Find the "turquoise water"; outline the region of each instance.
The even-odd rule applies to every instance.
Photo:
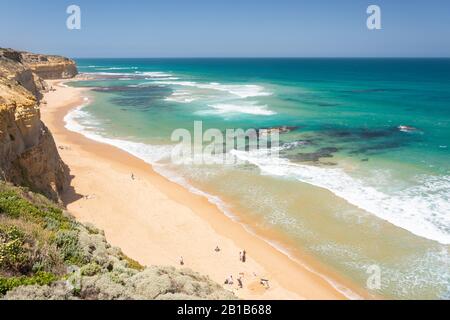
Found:
[[[450,59],[81,59],[77,61],[81,72],[91,74],[93,80],[78,82],[72,85],[92,87],[89,105],[72,113],[67,119],[68,127],[92,138],[116,145],[153,164],[158,171],[198,192],[205,191],[226,213],[243,212],[260,227],[281,232],[289,238],[289,249],[300,247],[362,286],[366,285],[368,267],[375,264],[381,268],[382,286],[372,292],[395,298],[448,298],[450,287],[450,261],[448,257],[450,245]],[[192,132],[194,121],[202,120],[204,129],[260,128],[291,127],[290,131],[280,135],[280,159],[268,159],[255,152],[234,152],[234,156],[245,162],[234,165],[175,165],[168,160],[174,144],[170,139],[173,130],[184,127]]]

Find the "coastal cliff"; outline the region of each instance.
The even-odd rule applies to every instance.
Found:
[[[76,63],[72,60],[61,56],[45,55],[22,52],[21,55],[22,62],[29,67],[32,72],[36,74],[40,77],[44,79],[67,79],[72,78],[78,74]]]
[[[49,89],[42,76],[48,75],[55,76],[59,74],[70,75],[77,73],[70,67],[64,71],[67,61],[63,58],[59,64],[55,60],[51,60],[55,70],[51,75],[48,68],[40,75],[35,73],[31,68],[32,63],[29,54],[7,49],[0,49],[0,174],[1,179],[19,185],[26,186],[35,191],[40,192],[53,200],[59,200],[61,193],[68,184],[68,169],[59,156],[53,137],[40,118],[40,101],[42,97],[42,92]]]
[[[178,270],[172,267],[153,266],[145,267],[128,257],[118,248],[112,247],[107,241],[103,232],[92,226],[79,223],[58,203],[62,193],[69,183],[69,170],[60,157],[53,136],[41,120],[40,113],[42,93],[50,89],[44,79],[66,79],[77,75],[77,69],[74,61],[62,57],[38,55],[0,48],[0,300],[67,300],[162,299],[235,299],[234,295],[206,277],[187,269]]]

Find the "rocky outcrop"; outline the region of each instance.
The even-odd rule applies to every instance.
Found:
[[[0,78],[5,78],[17,82],[29,91],[39,100],[42,98],[42,92],[47,90],[46,82],[36,74],[32,72],[30,68],[22,63],[21,53],[12,50],[0,49]]]
[[[22,62],[30,68],[32,72],[36,74],[40,77],[44,79],[65,79],[72,78],[78,74],[76,63],[72,60],[64,57],[58,56],[50,56],[37,54],[27,53],[21,53]]]
[[[51,79],[65,79],[72,78],[78,74],[76,64],[73,60],[59,56],[51,56],[26,52],[21,52],[10,49],[6,49],[0,48],[0,75],[4,75],[9,78],[13,78],[35,95],[41,91],[44,84],[42,79],[50,80]]]
[[[11,50],[0,49],[0,179],[28,187],[44,194],[54,200],[58,200],[61,193],[68,184],[68,169],[59,156],[54,140],[48,129],[40,119],[39,105],[42,94],[47,88],[45,81],[38,75],[31,70],[28,64],[24,63],[24,53]],[[54,74],[61,72],[61,64],[56,70]]]

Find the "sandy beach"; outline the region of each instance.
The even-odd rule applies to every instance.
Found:
[[[346,299],[343,295],[321,277],[292,260],[263,240],[247,231],[241,224],[230,219],[204,197],[192,194],[187,190],[159,175],[145,162],[115,147],[93,141],[64,127],[64,116],[72,109],[82,104],[85,90],[64,86],[53,80],[51,84],[55,90],[47,93],[44,99],[46,103],[41,106],[42,119],[52,132],[63,160],[69,167],[72,178],[70,189],[64,194],[64,201],[69,211],[79,222],[88,222],[104,230],[108,241],[113,245],[121,248],[127,255],[145,265],[168,265],[180,267],[180,256],[184,261],[184,266],[205,275],[222,284],[231,274],[235,280],[243,275],[243,289],[238,288],[237,281],[232,285],[224,285],[228,289],[234,291],[238,297],[245,299]],[[244,263],[239,260],[239,253],[246,249],[248,260]],[[260,283],[260,278],[269,279],[270,288],[264,288]],[[305,263],[315,269],[316,261],[308,259]],[[216,246],[220,247],[220,252],[215,251]]]

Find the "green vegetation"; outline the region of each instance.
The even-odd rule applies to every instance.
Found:
[[[61,208],[43,196],[31,192],[27,189],[16,187],[0,181],[0,299],[78,299],[234,299],[233,295],[207,278],[187,269],[177,270],[172,267],[144,267],[134,260],[123,254],[120,249],[111,247],[106,240],[103,232],[91,225],[83,225],[76,222]]]
[[[47,285],[63,277],[67,271],[65,265],[69,264],[82,265],[83,261],[77,237],[78,230],[77,225],[70,217],[64,215],[63,210],[42,196],[29,192],[25,189],[14,187],[1,182],[0,187],[0,296],[13,288],[25,285]]]
[[[39,285],[41,286],[50,284],[58,279],[54,274],[45,272],[39,272],[34,275],[29,277],[22,276],[20,277],[14,277],[6,278],[0,277],[0,295],[6,294],[10,290],[20,286]]]

